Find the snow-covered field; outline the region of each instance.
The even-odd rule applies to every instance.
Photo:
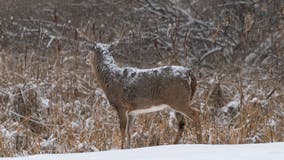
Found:
[[[153,147],[123,150],[116,150],[99,152],[87,153],[60,154],[49,154],[29,156],[25,157],[9,158],[0,158],[0,160],[65,160],[126,160],[190,160],[252,160],[284,160],[284,143],[268,143],[266,144],[255,144],[233,145],[189,145],[191,144],[183,145],[172,145]]]

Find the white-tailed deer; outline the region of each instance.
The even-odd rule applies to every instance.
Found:
[[[190,104],[196,88],[196,78],[191,74],[191,70],[187,68],[179,66],[169,66],[147,69],[140,69],[129,67],[119,67],[116,63],[109,51],[109,45],[97,43],[94,48],[95,51],[90,53],[86,58],[88,64],[92,66],[92,70],[97,78],[98,83],[105,93],[111,105],[115,107],[118,113],[119,118],[121,135],[122,139],[121,144],[121,148],[124,148],[124,146],[126,135],[128,140],[127,147],[128,149],[130,146],[130,136],[129,129],[132,125],[135,114],[130,114],[136,111],[140,112],[143,110],[154,111],[165,106],[169,106],[176,111],[176,115],[179,125],[177,134],[173,143],[178,143],[184,129],[185,121],[184,116],[192,119],[197,130],[197,136],[198,142],[201,142],[201,130],[198,111],[192,108]]]

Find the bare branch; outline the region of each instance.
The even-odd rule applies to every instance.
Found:
[[[221,47],[217,47],[215,48],[211,50],[210,50],[203,55],[200,59],[200,63],[206,59],[206,57],[207,57],[212,54],[222,50],[222,48]]]

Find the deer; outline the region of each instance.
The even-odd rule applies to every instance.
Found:
[[[197,84],[196,78],[192,73],[191,69],[180,66],[165,66],[154,68],[142,69],[131,67],[119,67],[109,51],[110,46],[109,44],[95,43],[90,52],[86,57],[86,63],[91,66],[91,70],[97,80],[98,85],[105,93],[110,105],[115,108],[118,114],[121,138],[121,148],[124,149],[124,146],[129,149],[131,144],[130,129],[137,114],[152,112],[169,107],[174,109],[178,125],[176,135],[173,143],[178,144],[182,136],[182,134],[185,129],[185,118],[192,120],[197,132],[197,139],[200,144],[202,140],[199,117],[200,112],[191,106],[191,102],[195,92]]]

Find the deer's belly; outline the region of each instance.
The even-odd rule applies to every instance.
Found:
[[[136,115],[148,113],[155,112],[166,109],[166,108],[170,108],[171,107],[165,104],[160,104],[162,105],[153,106],[147,107],[149,108],[137,109],[133,110],[130,112],[129,113],[129,114],[134,115]]]

